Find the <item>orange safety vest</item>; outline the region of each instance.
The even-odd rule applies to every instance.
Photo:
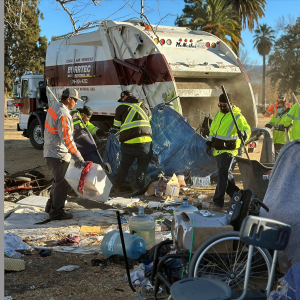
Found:
[[[279,112],[278,111],[277,109],[278,107],[278,101],[277,99],[276,103],[270,106],[269,107],[263,115],[265,117],[271,117]],[[288,105],[288,108],[291,108],[292,106],[292,104],[288,103],[287,99],[286,101]]]

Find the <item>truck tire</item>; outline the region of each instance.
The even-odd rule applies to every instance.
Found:
[[[29,130],[29,138],[31,143],[34,148],[38,150],[42,150],[43,149],[44,141],[44,137],[42,127],[38,119],[36,118],[30,123]]]

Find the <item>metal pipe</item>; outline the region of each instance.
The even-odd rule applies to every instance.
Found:
[[[126,67],[133,70],[134,71],[140,73],[142,73],[142,70],[139,68],[128,63],[117,58],[114,58],[113,61]]]
[[[236,128],[237,130],[238,135],[241,141],[245,152],[248,159],[250,160],[250,158],[247,150],[243,139],[242,138],[241,132],[239,128],[234,115],[232,109],[232,107],[231,107],[229,99],[224,86],[221,86],[222,90],[226,100],[231,114]]]
[[[271,290],[273,286],[275,274],[276,266],[278,255],[278,251],[276,250],[275,249],[272,260],[272,265],[269,277],[267,288],[267,298],[269,297]]]
[[[254,247],[253,245],[249,245],[247,261],[246,269],[245,273],[244,284],[243,292],[241,296],[238,298],[233,300],[241,300],[245,298],[247,291],[248,284],[249,282],[251,267],[253,251]]]
[[[129,267],[126,250],[124,238],[121,223],[120,212],[118,211],[116,211],[117,218],[119,230],[122,247],[124,259],[125,261],[125,265],[128,281],[129,285],[131,289],[140,299],[145,300],[143,296],[138,292],[135,289],[132,284],[130,274]]]
[[[53,92],[52,92],[48,86],[46,86],[46,87],[51,94],[58,103],[59,103],[58,99],[56,97]]]
[[[153,267],[151,273],[151,282],[153,285],[155,275],[156,273],[158,264],[158,260],[159,252],[162,246],[170,244],[173,244],[173,240],[167,240],[160,242],[156,247],[154,252],[153,263]]]

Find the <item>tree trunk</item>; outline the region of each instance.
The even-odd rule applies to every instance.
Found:
[[[266,67],[265,62],[265,55],[263,55],[263,71],[262,86],[262,104],[265,108],[265,71]]]
[[[7,110],[7,89],[5,86],[4,91],[4,117],[8,117]]]

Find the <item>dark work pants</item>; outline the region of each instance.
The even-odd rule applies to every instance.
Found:
[[[216,156],[217,165],[218,169],[218,179],[219,179],[215,192],[213,199],[214,204],[220,207],[224,207],[224,200],[225,192],[231,197],[232,197],[234,192],[239,190],[239,189],[235,184],[234,178],[233,177],[232,172],[236,164],[236,162],[235,157],[231,154],[227,153],[223,153],[221,154]]]
[[[86,161],[90,161],[96,164],[102,165],[102,162],[97,152],[98,151],[96,151],[86,154],[82,155],[82,156],[85,162]]]
[[[277,160],[277,158],[281,149],[283,148],[284,144],[274,144],[275,156],[275,160]]]
[[[69,163],[65,161],[58,159],[59,158],[46,157],[45,160],[48,167],[51,172],[53,177],[53,181],[52,186],[50,193],[50,198],[45,206],[50,207],[50,211],[49,213],[50,219],[60,216],[64,213],[64,208],[65,202],[67,195],[69,186],[68,182],[64,178],[65,174],[67,170]]]
[[[135,177],[135,188],[138,190],[143,190],[145,183],[145,177],[147,172],[148,164],[149,164],[153,154],[152,147],[152,141],[147,143],[141,143],[131,144],[121,143],[121,158],[120,165],[118,170],[117,177],[115,184],[115,188],[121,188],[124,183],[125,183],[128,172],[130,167],[133,163],[136,158],[137,160],[137,165],[138,165]]]

